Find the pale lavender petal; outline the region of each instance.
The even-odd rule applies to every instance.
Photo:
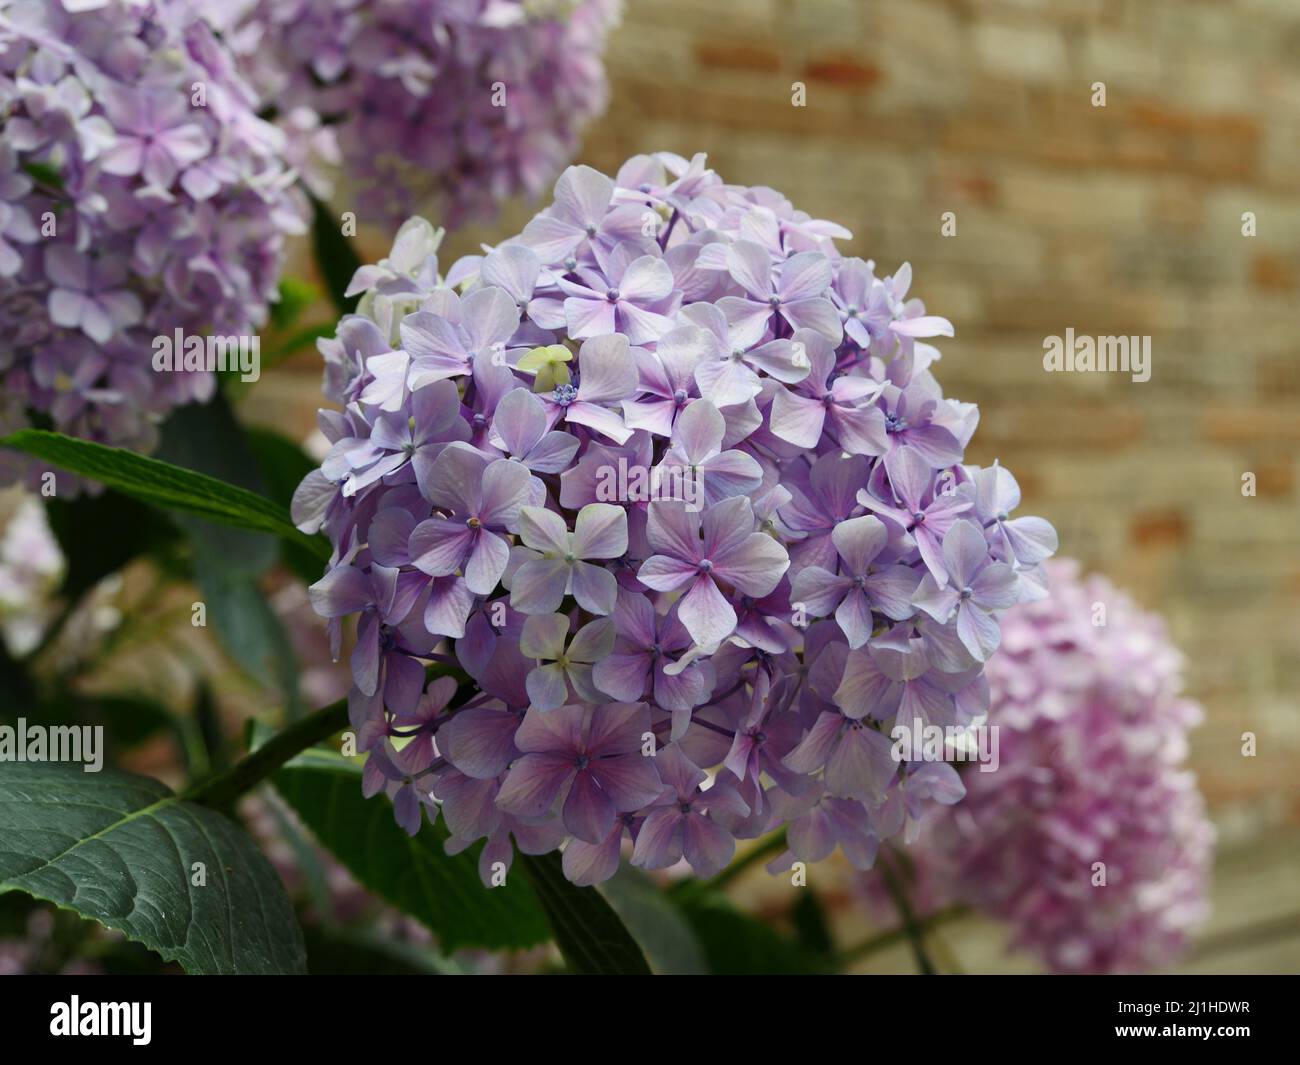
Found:
[[[469,590],[477,595],[489,595],[494,592],[506,568],[509,558],[509,548],[505,540],[496,534],[480,529],[473,539],[473,546],[464,567],[464,579]]]
[[[411,534],[408,549],[413,564],[421,571],[431,576],[442,576],[454,573],[461,567],[474,543],[474,533],[463,522],[440,518],[429,518],[417,525]]]
[[[593,670],[593,682],[600,691],[613,698],[622,701],[635,701],[643,697],[653,658],[647,651],[642,653],[612,654],[595,663]]]
[[[737,618],[735,611],[710,577],[700,574],[678,604],[679,618],[697,644],[706,648],[714,648],[735,629]]]
[[[775,390],[770,414],[770,424],[772,432],[783,440],[803,448],[815,447],[821,438],[826,416],[826,408],[823,402],[779,388]]]
[[[963,644],[975,659],[980,662],[986,662],[998,648],[1000,640],[1000,629],[996,620],[984,610],[969,601],[963,601],[957,611],[957,630]]]
[[[562,707],[568,698],[568,683],[564,668],[555,664],[548,664],[532,669],[528,674],[526,684],[531,706],[536,709],[546,711]]]
[[[560,607],[567,590],[571,571],[570,564],[560,559],[537,558],[527,562],[518,569],[510,580],[511,592],[511,606],[523,614],[548,616]]]
[[[540,399],[525,388],[511,390],[498,402],[492,425],[493,441],[516,458],[525,455],[542,439],[546,431],[546,420],[545,409]]]
[[[675,807],[661,807],[653,810],[646,817],[637,836],[633,851],[632,864],[641,868],[652,869],[666,868],[681,860],[683,851],[682,830],[683,817]]]
[[[590,613],[601,615],[607,615],[613,612],[616,602],[618,590],[618,584],[614,574],[602,567],[579,561],[572,566],[571,581],[572,593],[579,606]]]
[[[756,300],[766,301],[773,291],[771,261],[768,251],[760,245],[751,241],[737,240],[727,248],[726,255],[728,270],[732,278]]]
[[[528,658],[554,660],[563,654],[570,626],[569,620],[566,616],[558,614],[532,615],[525,620],[519,640],[519,647],[522,654]]]
[[[594,503],[583,506],[576,517],[573,540],[573,553],[579,559],[610,559],[617,558],[626,552],[628,544],[626,513],[622,507],[601,503]]]
[[[585,403],[603,403],[621,401],[637,391],[638,379],[635,362],[630,354],[628,338],[618,334],[594,337],[583,342],[578,355],[580,377],[578,398]]]
[[[599,618],[584,625],[574,636],[568,648],[567,656],[570,661],[584,663],[594,663],[612,653],[616,634],[616,626],[611,618]]]
[[[554,512],[543,508],[525,506],[519,510],[518,533],[527,546],[536,550],[562,556],[569,552],[569,534],[563,518]]]
[[[709,878],[721,871],[731,860],[734,855],[736,846],[734,837],[721,826],[703,815],[690,815],[685,818],[683,829],[683,854],[698,877]]]

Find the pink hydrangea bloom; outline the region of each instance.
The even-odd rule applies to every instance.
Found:
[[[961,902],[1009,924],[1012,946],[1031,951],[1056,972],[1134,972],[1167,966],[1186,949],[1189,933],[1205,918],[1214,833],[1193,773],[1186,768],[1187,732],[1202,717],[1199,706],[1181,695],[1183,660],[1158,616],[1144,611],[1102,576],[1082,576],[1077,562],[1047,562],[1051,596],[1013,607],[1001,617],[1002,647],[985,665],[991,691],[988,723],[999,728],[999,766],[987,774],[971,764],[962,775],[967,794],[960,805],[928,812],[910,856],[924,909]]]

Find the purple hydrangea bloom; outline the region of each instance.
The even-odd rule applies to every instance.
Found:
[[[538,196],[576,149],[581,128],[604,109],[607,91],[602,56],[606,36],[620,14],[619,0],[582,0],[561,4],[537,4],[521,0],[243,0],[224,13],[227,33],[253,83],[283,112],[282,124],[298,156],[340,156],[363,218],[393,225],[416,210],[434,211],[450,225],[492,214],[499,202],[517,195]]]
[[[1082,577],[1077,562],[1049,562],[1050,597],[1016,606],[1002,616],[1002,648],[985,666],[992,693],[987,722],[999,728],[999,768],[985,774],[972,767],[961,774],[967,795],[958,806],[930,809],[922,818],[921,836],[908,852],[929,905],[964,902],[1010,925],[1013,945],[1032,952],[1056,972],[1132,972],[1167,966],[1184,951],[1190,933],[1206,916],[1214,834],[1193,774],[1185,766],[1188,730],[1201,719],[1200,706],[1181,696],[1183,661],[1158,616],[1145,612],[1102,576]]]
[[[27,3],[0,1],[0,389],[6,397],[0,432],[18,428],[33,419],[73,435],[147,452],[156,444],[158,423],[174,407],[210,398],[216,383],[207,365],[175,351],[173,365],[157,367],[158,338],[249,337],[264,323],[277,290],[287,237],[305,230],[306,206],[286,159],[283,134],[257,116],[258,101],[209,23],[205,5],[185,0],[171,2]]]
[[[896,720],[968,727],[988,710],[984,663],[997,643],[997,613],[1043,591],[1042,562],[1056,546],[1050,524],[1010,515],[1019,493],[1006,471],[961,463],[978,412],[943,396],[929,368],[939,354],[917,340],[942,331],[893,279],[877,280],[835,249],[847,231],[801,213],[771,189],[729,186],[704,163],[664,153],[630,159],[614,178],[573,166],[555,184],[555,202],[504,244],[439,269],[437,232],[420,218],[404,224],[389,257],[356,273],[357,310],[322,344],[326,393],[335,404],[319,421],[332,450],[295,494],[294,522],[330,536],[336,556],[312,594],[337,636],[345,616],[358,617],[353,721],[362,748],[380,754],[368,786],[393,794],[401,819],[445,816],[456,850],[485,839],[481,868],[501,874],[516,846],[530,854],[564,845],[564,870],[578,884],[607,880],[624,858],[652,870],[684,861],[704,877],[729,862],[738,842],[789,825],[790,850],[773,867],[823,858],[838,846],[856,866],[869,867],[884,839],[914,829],[930,805],[960,800],[962,781],[947,763],[901,759],[888,736]],[[422,695],[424,668],[456,663],[473,683],[452,703]],[[848,300],[866,307],[860,329],[840,327]]]

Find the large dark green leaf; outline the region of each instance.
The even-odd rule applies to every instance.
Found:
[[[205,475],[122,449],[109,447],[44,430],[23,429],[0,439],[0,446],[23,451],[156,506],[201,517],[220,524],[268,533],[302,543],[322,558],[328,558],[330,548],[323,538],[306,536],[293,527],[286,508],[256,494]]]
[[[304,973],[305,957],[302,936],[279,878],[248,835],[232,821],[209,809],[183,801],[158,781],[108,769],[93,774],[69,765],[6,763],[0,773],[0,893],[22,890],[118,930],[192,973]],[[207,883],[198,887],[196,863],[202,863]]]
[[[436,936],[445,953],[464,947],[519,950],[547,940],[547,923],[523,876],[511,876],[504,885],[489,889],[482,884],[477,871],[478,846],[452,857],[444,852],[445,829],[425,824],[417,836],[410,837],[394,823],[392,805],[382,797],[367,799],[361,794],[359,770],[336,755],[313,750],[287,764],[270,779],[319,842],[344,864],[359,882],[397,908],[423,922]]]
[[[615,911],[596,888],[575,886],[564,877],[560,853],[554,852],[538,856],[519,855],[516,860],[523,865],[545,911],[558,945],[570,970],[580,975],[649,975],[651,970],[641,949]]]

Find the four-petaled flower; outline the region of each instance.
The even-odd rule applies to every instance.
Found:
[[[755,519],[748,498],[734,497],[713,505],[702,516],[678,500],[655,501],[649,506],[646,537],[655,554],[645,560],[637,572],[638,581],[657,591],[668,592],[686,588],[678,604],[678,617],[700,648],[715,648],[735,629],[737,614],[718,584],[723,581],[729,588],[752,596],[764,596],[773,590],[790,563],[784,548],[770,537],[755,531]]]
[[[614,611],[618,584],[612,572],[585,560],[608,560],[624,555],[628,544],[626,511],[612,504],[592,503],[578,511],[573,532],[569,532],[562,518],[555,512],[536,507],[525,507],[520,511],[519,526],[520,537],[527,548],[515,548],[517,556],[523,560],[510,581],[512,607],[526,614],[548,614],[558,609],[565,595],[572,595],[580,607],[594,614],[607,615]]]
[[[563,825],[577,838],[595,844],[607,837],[619,813],[635,810],[654,800],[663,789],[651,759],[642,753],[649,729],[649,711],[644,703],[596,706],[568,705],[544,713],[535,707],[528,711],[514,738],[522,755],[511,768],[496,799],[501,809],[524,818],[539,819],[560,803]]]
[[[413,566],[434,578],[462,571],[469,590],[478,595],[489,595],[497,585],[509,561],[509,547],[502,533],[517,529],[520,509],[529,501],[530,474],[523,465],[504,459],[489,459],[466,444],[450,444],[434,462],[426,480],[427,499],[451,516],[428,518],[413,529],[408,546]]]

